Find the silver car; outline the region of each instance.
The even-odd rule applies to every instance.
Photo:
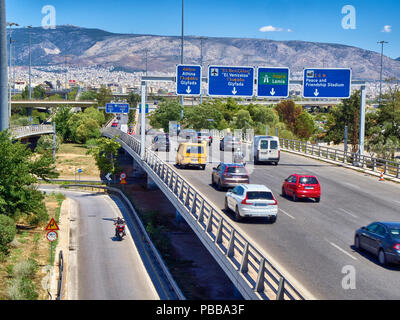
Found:
[[[225,136],[220,142],[220,149],[221,151],[230,150],[236,150],[241,148],[241,143],[240,139],[234,136]]]

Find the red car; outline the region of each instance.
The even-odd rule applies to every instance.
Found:
[[[111,126],[112,127],[118,127],[118,122],[113,122]]]
[[[294,174],[286,178],[282,186],[282,196],[291,196],[294,202],[295,201],[300,198],[314,198],[316,202],[320,202],[321,192],[321,188],[320,184],[318,180],[315,176]]]

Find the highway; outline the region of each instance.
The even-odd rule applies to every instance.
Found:
[[[251,183],[267,185],[274,193],[280,208],[277,223],[271,224],[262,219],[245,219],[238,223],[234,221],[232,213],[226,213],[232,223],[244,233],[277,264],[278,268],[295,279],[299,285],[314,295],[315,299],[400,299],[400,267],[381,267],[375,258],[366,253],[353,251],[353,247],[355,230],[376,220],[393,221],[400,221],[400,185],[388,182],[380,182],[377,178],[319,161],[281,151],[281,160],[278,166],[268,165],[255,165],[253,171],[248,164]],[[173,143],[170,154],[158,153],[162,157],[220,209],[223,209],[225,192],[218,191],[211,186],[211,177],[212,167],[217,166],[219,156],[228,158],[229,152],[219,154],[218,145],[219,141],[214,141],[212,148],[212,163],[208,163],[205,171],[194,169],[178,169],[174,166],[175,160],[175,148]],[[302,200],[294,202],[281,196],[281,188],[283,180],[293,173],[301,173],[315,175],[319,178],[322,188],[321,203],[316,203],[312,200]],[[356,288],[347,290],[342,287],[342,282],[347,273],[345,266],[353,266],[355,270],[355,280]]]
[[[114,237],[114,220],[119,216],[124,216],[129,226],[128,211],[118,198],[112,197],[106,195],[73,191],[55,190],[53,186],[42,186],[39,190],[50,192],[54,191],[61,192],[76,202],[78,210],[72,213],[72,220],[77,227],[73,241],[76,242],[76,264],[69,268],[75,274],[70,277],[69,290],[69,296],[71,300],[158,300],[159,297],[142,262],[141,257],[129,231],[123,241],[117,241]]]

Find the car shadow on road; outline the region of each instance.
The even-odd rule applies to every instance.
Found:
[[[389,264],[385,266],[380,265],[379,261],[378,261],[377,257],[370,253],[362,249],[356,249],[354,245],[350,245],[349,248],[353,250],[355,252],[359,254],[366,259],[379,266],[385,269],[392,271],[400,271],[400,265]]]

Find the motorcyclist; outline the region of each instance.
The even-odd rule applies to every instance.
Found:
[[[115,222],[114,221],[116,236],[118,236],[118,230],[119,228],[123,228],[123,235],[127,234],[125,232],[125,220],[120,217],[119,216]]]

